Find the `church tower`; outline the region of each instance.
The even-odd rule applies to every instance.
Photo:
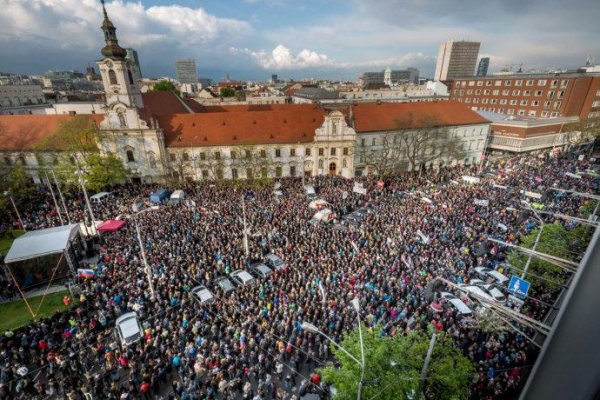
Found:
[[[105,46],[100,50],[103,58],[97,61],[103,84],[105,95],[105,117],[98,126],[99,147],[103,153],[115,155],[121,159],[129,171],[129,177],[132,182],[157,182],[164,180],[166,169],[166,152],[163,132],[157,125],[155,120],[150,116],[146,115],[146,120],[141,117],[139,111],[144,108],[142,95],[137,84],[137,75],[135,65],[126,58],[128,52],[119,45],[115,27],[108,17],[105,6],[104,0],[101,0],[104,18],[101,28],[104,34]]]
[[[135,67],[126,57],[128,52],[119,45],[115,27],[108,17],[105,7],[104,0],[101,0],[104,18],[101,28],[103,32],[106,45],[101,49],[102,59],[97,62],[102,79],[106,100],[106,112],[110,128],[135,129],[140,128],[140,122],[137,110],[144,107],[142,97],[136,81],[137,77]]]

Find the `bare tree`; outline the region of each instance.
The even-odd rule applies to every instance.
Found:
[[[232,156],[234,153],[236,158],[232,157],[230,162],[231,168],[235,168],[244,171],[248,179],[253,180],[264,178],[267,178],[273,171],[277,164],[268,150],[268,148],[262,148],[256,145],[249,144],[247,145],[239,145],[232,148]]]
[[[378,176],[385,177],[392,175],[402,170],[406,169],[406,160],[402,158],[402,151],[399,138],[403,133],[393,132],[386,132],[383,137],[378,137],[374,139],[378,142],[373,146],[363,146],[358,151],[361,163],[368,167],[376,172]]]

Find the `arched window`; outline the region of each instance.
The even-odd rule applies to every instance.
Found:
[[[343,168],[347,168],[347,160],[345,159],[343,159],[342,165],[343,163]]]
[[[321,160],[323,159],[319,160],[318,165],[318,166],[321,170],[323,167],[323,160]]]
[[[128,73],[129,83],[133,85],[134,83],[133,77],[131,72],[132,71],[128,69],[127,71]]]
[[[150,167],[151,168],[156,168],[156,158],[154,152],[150,151],[149,153],[148,151],[148,159]]]
[[[135,162],[134,154],[133,150],[129,149],[127,150],[126,151],[127,161],[130,162]]]
[[[110,84],[115,85],[117,85],[118,84],[116,74],[114,71],[115,70],[110,69],[108,72]]]

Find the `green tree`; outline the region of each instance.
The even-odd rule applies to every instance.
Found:
[[[110,185],[125,183],[128,170],[121,160],[114,155],[102,155],[98,153],[92,153],[85,156],[83,163],[75,162],[73,158],[65,154],[61,158],[55,168],[57,176],[67,190],[78,190],[79,186],[78,174],[78,170],[82,170],[85,174],[86,185],[87,189],[94,191],[100,190]]]
[[[234,97],[236,94],[235,90],[232,88],[228,87],[224,87],[220,89],[220,96],[226,98],[230,97]]]
[[[375,398],[379,399],[399,400],[411,398],[421,390],[428,399],[461,399],[468,398],[472,379],[476,369],[445,334],[439,334],[429,366],[426,380],[420,385],[420,375],[429,345],[429,339],[424,333],[412,332],[406,336],[389,337],[380,335],[379,328],[369,329],[363,326],[363,337],[365,352],[365,372],[362,395],[366,399]],[[319,370],[325,380],[337,389],[336,400],[353,400],[357,397],[358,385],[362,369],[357,363],[336,347],[330,347],[339,365],[338,369],[333,364]],[[353,331],[345,336],[339,345],[360,360],[360,343],[358,331]]]
[[[573,250],[571,247],[575,240],[580,241],[574,236],[576,233],[568,231],[559,221],[554,223],[544,224],[542,232],[537,246],[536,251],[569,260],[573,259]],[[563,269],[555,265],[532,256],[528,271],[548,281],[537,280],[543,284],[552,287],[557,287],[551,282],[557,282],[563,285],[567,279]],[[526,264],[529,256],[517,250],[513,250],[508,254],[507,259],[510,265],[516,267],[513,273],[520,275]],[[541,228],[532,231],[527,235],[522,238],[520,246],[525,248],[532,249]],[[530,278],[535,281],[535,276]]]
[[[178,91],[174,83],[166,80],[162,80],[157,83],[153,87],[152,91],[156,92],[165,91],[170,92],[174,92],[178,93]]]
[[[63,121],[55,132],[46,136],[35,145],[35,150],[43,152],[65,152],[81,158],[92,152],[98,152],[98,148],[96,138],[97,134],[97,130],[92,120],[85,116],[78,115]]]

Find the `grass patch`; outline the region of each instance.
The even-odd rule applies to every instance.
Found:
[[[53,315],[55,311],[62,311],[66,309],[62,301],[63,297],[68,294],[68,291],[62,291],[53,293],[47,295],[35,318],[33,318],[24,300],[22,299],[2,304],[0,304],[0,333],[9,330],[13,330],[23,326],[35,320]],[[28,298],[28,301],[34,313],[35,313],[39,305],[42,300],[43,296]]]
[[[12,238],[10,237],[10,233],[5,233],[0,239],[0,253],[2,256],[6,256],[14,240],[15,239],[20,236],[24,234],[26,232],[23,230],[13,230],[12,233]]]

